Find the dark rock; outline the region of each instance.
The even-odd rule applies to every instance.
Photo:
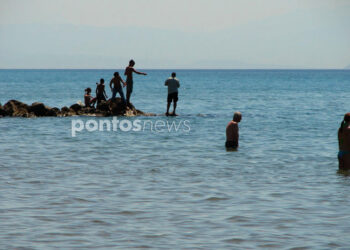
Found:
[[[107,103],[108,103],[111,114],[112,115],[114,116],[123,115],[125,114],[127,108],[125,104],[122,102],[120,98],[117,98],[113,100],[109,99]]]
[[[72,116],[79,115],[79,110],[75,111],[74,109],[70,108],[69,109],[69,110],[67,114],[67,116]]]
[[[28,111],[34,113],[35,116],[40,116],[38,117],[45,116],[57,116],[58,114],[59,109],[57,108],[53,108],[46,106],[42,103],[38,102],[36,102],[29,106]]]
[[[54,117],[58,115],[56,111],[56,109],[50,108],[49,108],[46,113],[46,116],[53,116]]]
[[[5,104],[3,108],[10,116],[21,117],[28,117],[28,105],[19,101],[15,100],[10,100]]]
[[[86,114],[84,115],[92,114],[96,113],[96,109],[92,107],[85,107],[80,110],[80,114]]]
[[[77,112],[82,109],[82,106],[76,103],[76,104],[71,105],[70,108],[71,109],[75,111],[76,112]]]
[[[97,110],[102,111],[108,111],[110,110],[109,105],[106,101],[101,101],[97,106]]]
[[[27,104],[20,102],[16,100],[10,100],[3,106],[0,105],[0,117],[8,116],[23,117],[33,117],[56,116],[73,116],[80,115],[109,116],[133,116],[140,115],[149,116],[155,114],[148,114],[136,109],[132,104],[125,105],[120,98],[115,98],[114,100],[102,101],[96,109],[93,107],[85,107],[78,104],[74,104],[69,108],[65,106],[60,109],[56,107],[52,108],[47,106],[40,102],[36,102],[29,106]]]
[[[65,106],[61,108],[61,113],[60,111],[61,114],[59,115],[63,116],[67,116],[68,112],[69,112],[69,108]]]
[[[61,108],[61,110],[62,114],[64,112],[68,112],[69,110],[69,108],[65,106]]]
[[[6,110],[1,106],[0,107],[0,116],[5,117],[3,116],[8,116],[8,114]]]
[[[59,108],[55,107],[52,108],[52,109],[56,114],[57,116],[61,114],[61,112]]]

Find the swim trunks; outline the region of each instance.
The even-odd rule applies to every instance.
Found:
[[[225,147],[230,148],[237,148],[238,146],[238,144],[233,141],[226,141],[225,146]]]
[[[169,103],[173,101],[176,102],[178,101],[178,92],[175,92],[168,94],[167,101]]]

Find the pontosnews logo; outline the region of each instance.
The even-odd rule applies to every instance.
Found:
[[[87,120],[77,119],[73,119],[71,122],[71,136],[76,137],[78,132],[80,133],[85,131],[90,132],[98,131],[101,132],[109,131],[118,132],[128,132],[132,131],[137,132],[143,132],[145,131],[159,133],[170,132],[180,132],[189,133],[191,130],[190,121],[186,120],[176,120],[172,121],[164,120],[141,120],[137,119],[132,121],[127,119],[123,119],[119,120],[116,116],[111,119],[91,119]]]

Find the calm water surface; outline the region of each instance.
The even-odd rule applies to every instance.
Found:
[[[179,70],[178,75],[181,84],[178,108],[179,117],[173,118],[164,116],[133,118],[128,120],[176,122],[187,120],[192,128],[189,132],[157,132],[149,130],[124,132],[118,131],[91,132],[83,131],[71,137],[71,123],[74,118],[0,118],[0,249],[19,248],[39,249],[58,248],[90,248],[237,249],[270,248],[285,249],[348,249],[350,237],[350,177],[337,173],[337,129],[344,114],[350,111],[350,71],[208,70]],[[68,106],[83,99],[83,88],[92,87],[102,76],[108,83],[114,70],[0,70],[0,101],[3,105],[10,99],[17,99],[27,103],[39,101],[51,106]],[[166,111],[166,89],[162,84],[171,72],[166,70],[147,70],[148,76],[136,76],[132,101],[140,110],[162,114]],[[235,152],[227,152],[224,147],[225,127],[236,109],[242,112],[240,149]],[[83,117],[84,122],[91,118]]]

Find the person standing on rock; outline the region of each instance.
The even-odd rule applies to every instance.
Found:
[[[126,101],[128,105],[130,104],[130,100],[131,94],[133,90],[133,73],[139,74],[142,75],[147,75],[146,73],[140,72],[135,70],[134,68],[135,62],[134,60],[130,60],[129,62],[129,66],[126,67],[124,74],[127,78],[126,79],[127,88],[126,97]]]
[[[226,148],[236,149],[239,145],[239,130],[238,123],[241,121],[242,117],[242,116],[240,112],[235,112],[232,120],[227,124],[226,131],[226,142],[225,144]]]
[[[114,100],[116,96],[117,93],[119,93],[122,100],[125,105],[126,103],[126,102],[123,91],[123,88],[124,86],[125,88],[126,84],[120,76],[118,72],[115,72],[113,77],[110,82],[110,86],[112,93],[112,98],[110,99]],[[123,86],[122,88],[121,82],[122,84],[123,82]],[[113,83],[113,88],[112,86]]]
[[[171,75],[171,77],[166,80],[164,85],[169,87],[168,88],[167,107],[166,116],[169,116],[169,111],[171,103],[172,101],[173,103],[173,113],[170,115],[176,116],[177,114],[175,113],[177,105],[178,97],[178,89],[180,86],[179,80],[176,78],[176,74],[174,71]]]
[[[339,168],[341,170],[350,170],[350,113],[346,113],[340,127],[338,131],[339,152],[338,154]]]
[[[104,80],[102,77],[99,84],[95,83],[97,84],[96,91],[97,106],[98,105],[99,105],[101,101],[105,101],[107,100],[107,96],[105,90]]]

